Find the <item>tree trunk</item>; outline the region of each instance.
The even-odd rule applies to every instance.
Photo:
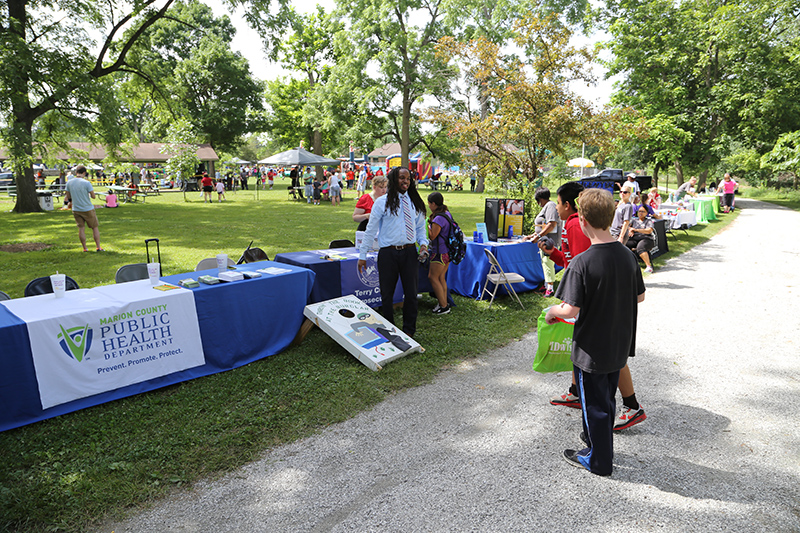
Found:
[[[32,121],[23,121],[18,119],[15,111],[11,142],[9,149],[10,154],[25,153],[25,158],[13,160],[13,168],[15,179],[17,197],[13,212],[20,213],[41,212],[41,208],[38,199],[31,161],[33,160],[32,130]],[[16,108],[20,104],[11,104]],[[22,107],[27,107],[23,102]]]
[[[709,171],[708,170],[704,170],[704,171],[700,173],[699,178],[698,176],[697,190],[700,190],[705,184],[707,180],[708,173]]]
[[[408,89],[404,89],[403,95],[402,112],[401,135],[401,166],[409,168],[410,125],[412,101]]]
[[[675,160],[674,165],[676,172],[676,187],[680,187],[684,182],[684,178],[682,166],[680,160]]]
[[[312,132],[312,149],[315,154],[322,156],[322,134],[319,128],[315,128]],[[324,174],[324,168],[320,166],[315,167],[316,173],[317,178],[322,181]]]
[[[654,167],[652,179],[653,183],[653,187],[658,187],[658,176],[660,168],[661,165],[657,163]]]

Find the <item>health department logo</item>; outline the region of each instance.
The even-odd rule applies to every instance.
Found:
[[[372,257],[368,257],[366,260],[367,264],[363,272],[357,270],[357,274],[361,282],[366,286],[374,288],[379,287],[379,276],[376,259]]]
[[[79,362],[83,360],[88,353],[91,347],[93,335],[93,330],[88,325],[84,326],[79,326],[67,329],[60,325],[61,332],[57,336],[61,348],[65,354]]]

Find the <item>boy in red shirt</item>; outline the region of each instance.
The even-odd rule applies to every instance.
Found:
[[[549,256],[554,263],[564,268],[568,267],[572,259],[585,251],[591,246],[591,242],[581,229],[577,207],[580,194],[584,191],[584,187],[578,182],[569,182],[562,185],[557,191],[557,200],[556,205],[560,218],[565,221],[562,231],[561,250],[546,247],[545,243],[539,243],[540,250]],[[645,420],[647,416],[636,398],[630,370],[627,364],[620,370],[619,381],[619,388],[623,403],[623,407],[620,415],[617,419],[614,426],[615,431],[626,429]],[[572,383],[567,393],[555,396],[549,401],[553,405],[580,408],[580,401],[574,374]]]

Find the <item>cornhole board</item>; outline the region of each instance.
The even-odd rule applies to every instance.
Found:
[[[388,322],[376,311],[367,306],[363,301],[353,295],[349,295],[308,305],[304,308],[304,316],[316,325],[372,371],[379,371],[386,363],[412,353],[425,351],[416,341]]]

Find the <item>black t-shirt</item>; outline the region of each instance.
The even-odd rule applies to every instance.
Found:
[[[634,255],[621,243],[615,241],[610,243],[594,244],[587,250],[574,258],[566,270],[555,296],[568,304],[581,308],[575,324],[571,359],[574,365],[589,373],[610,373],[624,368],[628,357],[634,355],[637,317],[638,296],[645,291],[642,275]]]

